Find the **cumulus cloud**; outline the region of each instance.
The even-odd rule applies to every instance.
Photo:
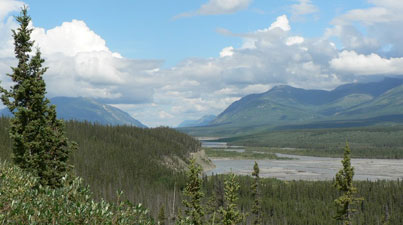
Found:
[[[402,9],[403,11],[403,2],[399,0],[370,0],[369,2],[373,4],[373,6],[365,9],[353,9],[333,19],[332,23],[334,27],[328,30],[328,34],[338,37],[342,40],[347,50],[353,50],[361,53],[368,54],[372,52],[389,56],[397,56],[403,54],[403,42],[400,41],[403,39],[403,33],[400,28],[403,18]],[[381,53],[380,51],[387,45],[392,46],[387,52]],[[358,30],[364,29],[367,32],[364,34]],[[362,27],[356,27],[357,24]]]
[[[248,33],[236,34],[226,30],[225,34],[242,38],[244,42],[240,48],[230,47],[223,48],[220,53],[220,57],[203,59],[188,59],[174,67],[159,72],[162,76],[171,78],[165,80],[165,86],[155,90],[154,101],[158,110],[153,110],[155,115],[160,116],[156,112],[165,111],[176,117],[166,119],[173,123],[180,123],[181,119],[176,115],[182,115],[182,118],[193,118],[208,114],[217,114],[234,101],[248,94],[264,92],[279,84],[289,84],[297,87],[310,88],[320,88],[331,89],[346,81],[341,77],[337,76],[328,65],[329,61],[338,56],[338,50],[327,40],[311,40],[290,34],[291,28],[286,15],[279,17],[265,28]]]
[[[67,56],[74,56],[79,53],[86,52],[110,52],[104,40],[87,26],[84,21],[73,20],[70,22],[65,22],[58,26],[49,30],[46,30],[42,28],[36,27],[32,33],[32,37],[40,47],[42,52],[45,54],[51,54],[60,53]]]
[[[23,2],[14,0],[1,0],[0,3],[0,21],[2,21],[9,13],[17,10],[21,8],[24,4]]]
[[[23,6],[23,2],[12,0],[1,0],[0,3],[0,58],[13,56],[13,42],[12,38],[10,38],[12,34],[11,29],[16,29],[17,25],[15,21],[12,17],[5,17],[9,14],[14,11],[19,9]]]
[[[233,50],[234,52],[234,47],[230,46],[229,47],[223,48],[221,52],[220,53],[220,57],[232,56],[234,54]]]
[[[358,54],[353,51],[342,51],[337,58],[332,59],[330,62],[330,66],[334,69],[341,72],[354,74],[357,75],[386,75],[384,74],[393,75],[403,75],[403,58],[391,58],[389,59],[380,57],[380,56],[374,53],[368,55]]]
[[[171,124],[178,124],[185,118],[196,118],[208,114],[218,114],[230,104],[248,94],[265,92],[276,85],[287,84],[304,88],[312,88],[331,89],[345,82],[349,81],[347,76],[335,74],[335,69],[329,67],[329,61],[338,57],[338,51],[332,43],[326,40],[318,39],[306,39],[300,36],[291,35],[291,27],[286,15],[281,15],[265,28],[248,33],[234,33],[228,30],[222,33],[242,38],[244,43],[238,49],[233,46],[223,48],[220,53],[220,57],[203,59],[193,58],[185,60],[174,67],[162,70],[157,73],[160,79],[164,81],[164,86],[155,90],[153,102],[154,106],[140,107],[131,106],[132,113],[139,118],[143,118],[152,116],[159,117],[161,112],[168,113],[174,117],[165,117],[164,121]]]
[[[253,0],[209,0],[208,2],[204,4],[197,10],[192,12],[188,12],[177,15],[175,18],[188,17],[199,15],[212,15],[231,14],[236,12],[242,10],[246,9],[251,4]]]
[[[47,30],[31,25],[34,30],[31,36],[35,42],[35,46],[39,47],[46,61],[46,65],[49,69],[45,76],[48,92],[50,97],[59,95],[76,97],[77,96],[93,97],[105,102],[124,103],[134,103],[151,102],[153,97],[154,88],[162,85],[159,79],[155,79],[156,73],[159,69],[162,63],[160,60],[135,60],[122,57],[119,53],[111,52],[103,39],[89,28],[84,21],[74,20],[70,22],[65,22],[54,28]],[[0,32],[0,43],[5,44],[0,47],[0,62],[6,62],[8,66],[4,66],[0,63],[1,80],[3,80],[2,86],[8,86],[12,83],[3,74],[10,72],[9,66],[17,64],[13,58],[13,42],[10,30],[16,27],[16,22],[10,17],[0,24],[0,30],[5,32]]]
[[[284,31],[289,31],[291,29],[289,23],[288,19],[286,15],[282,15],[282,16],[277,17],[276,21],[270,25],[271,26],[267,29],[262,31],[267,31],[272,30],[276,28],[279,28],[283,30]]]
[[[291,45],[300,44],[304,42],[304,38],[300,36],[290,36],[292,37],[288,37],[286,43],[286,45],[290,46]]]

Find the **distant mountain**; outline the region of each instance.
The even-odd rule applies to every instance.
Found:
[[[179,124],[178,127],[178,128],[183,127],[192,127],[205,126],[209,124],[211,122],[216,118],[216,115],[206,115],[197,120],[186,120]]]
[[[138,127],[147,127],[137,120],[131,117],[128,113],[121,110],[115,107],[108,105],[100,103],[94,100],[89,98],[79,97],[55,97],[50,99],[52,104],[56,105],[57,116],[65,120],[71,120],[86,121],[93,122],[106,125],[132,125]],[[4,109],[0,111],[0,115],[10,116],[11,114],[8,109]]]
[[[206,126],[205,131],[201,128],[192,130],[202,133],[207,131],[212,134],[214,129],[218,133],[228,132],[232,135],[237,134],[243,130],[264,129],[271,129],[293,125],[303,126],[305,124],[319,123],[322,124],[336,124],[333,122],[329,123],[324,121],[342,121],[347,124],[349,120],[371,121],[372,124],[379,120],[393,120],[400,121],[403,116],[403,79],[393,78],[386,78],[382,81],[367,83],[357,83],[342,85],[331,91],[319,90],[307,90],[284,85],[274,87],[265,93],[248,95],[233,103]],[[183,131],[193,134],[191,128]],[[336,125],[340,127],[340,122]]]

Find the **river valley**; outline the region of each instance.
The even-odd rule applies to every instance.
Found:
[[[277,160],[267,159],[261,160],[241,159],[219,158],[210,158],[217,168],[205,172],[209,175],[214,174],[233,173],[241,175],[250,175],[255,161],[259,164],[261,177],[272,177],[284,180],[332,180],[336,173],[342,168],[341,158],[303,156],[280,154],[276,154],[281,157],[293,158],[286,160]],[[352,159],[351,162],[355,169],[354,180],[370,180],[374,181],[379,179],[392,180],[403,179],[403,159]],[[227,148],[226,143],[217,143],[204,144],[203,147],[221,147],[225,151],[232,150]]]

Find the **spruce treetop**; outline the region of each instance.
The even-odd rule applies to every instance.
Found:
[[[358,198],[355,196],[357,192],[356,186],[355,188],[353,184],[354,169],[351,165],[351,151],[348,144],[347,142],[344,151],[344,156],[342,162],[343,168],[336,174],[334,186],[343,194],[335,200],[335,202],[337,209],[335,219],[342,222],[345,225],[351,225],[353,216],[358,210],[354,208],[360,201],[364,200],[362,198]]]

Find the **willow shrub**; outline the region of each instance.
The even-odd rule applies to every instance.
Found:
[[[92,194],[89,190],[88,186],[84,186],[81,178],[68,179],[67,177],[63,178],[63,187],[54,189],[40,185],[39,179],[32,176],[28,173],[15,166],[8,163],[0,163],[0,224],[145,224],[155,224],[147,211],[141,204],[134,206],[129,203],[118,200],[115,204],[108,203],[103,200],[97,202],[92,199]]]

